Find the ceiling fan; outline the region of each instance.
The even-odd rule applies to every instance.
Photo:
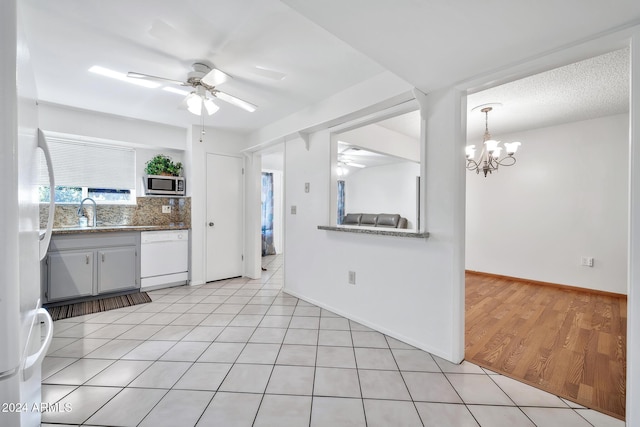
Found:
[[[182,104],[193,114],[200,115],[204,112],[210,115],[216,112],[219,108],[211,99],[207,97],[207,94],[236,106],[249,112],[254,112],[258,106],[226,93],[217,89],[217,86],[231,79],[231,76],[216,68],[214,68],[202,63],[193,63],[193,71],[188,73],[186,81],[182,81],[155,76],[134,72],[128,72],[126,77],[169,83],[181,86],[189,86],[195,89],[184,99]]]

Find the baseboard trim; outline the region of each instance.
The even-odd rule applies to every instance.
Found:
[[[490,273],[471,270],[465,270],[465,274],[471,274],[513,281],[545,286],[557,288],[562,290],[584,292],[600,295],[627,299],[627,295],[623,294],[587,288],[575,286],[554,283],[521,278]]]
[[[373,323],[327,304],[286,288],[283,288],[282,291],[292,296],[326,310],[330,311],[343,317],[363,325],[371,329],[391,337],[402,342],[453,363],[458,364],[463,361],[457,362],[452,361],[452,356],[438,349],[427,346],[423,342],[419,342],[394,331],[388,329],[377,324]]]

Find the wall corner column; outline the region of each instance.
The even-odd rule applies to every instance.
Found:
[[[640,425],[640,407],[636,403],[640,395],[640,333],[640,29],[636,29],[631,39],[630,100],[629,126],[630,130],[629,165],[629,259],[627,304],[628,308],[627,327],[627,373],[626,396],[626,422],[628,426]]]
[[[421,175],[423,181],[421,187],[421,229],[430,232],[430,244],[441,246],[441,250],[448,252],[451,262],[447,275],[449,280],[445,285],[450,287],[451,318],[450,343],[451,361],[459,363],[464,359],[465,303],[465,186],[464,147],[466,139],[466,94],[453,86],[427,94],[414,89],[414,94],[419,104],[422,123],[421,140]]]

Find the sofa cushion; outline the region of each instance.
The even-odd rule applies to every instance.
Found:
[[[378,215],[376,214],[362,214],[361,220],[360,221],[360,225],[365,226],[376,226],[377,219]]]
[[[347,213],[343,219],[342,224],[345,225],[360,225],[360,221],[362,216],[362,214],[358,213]]]
[[[400,214],[386,214],[378,214],[377,218],[376,227],[382,227],[397,228],[400,220]]]

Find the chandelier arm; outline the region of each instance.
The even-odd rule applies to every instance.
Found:
[[[513,166],[516,162],[516,158],[512,156],[507,156],[498,161],[496,161],[498,165],[507,167],[509,166]],[[508,160],[510,160],[508,162],[504,162]]]
[[[492,157],[494,156],[489,155],[488,158],[488,166],[493,170],[497,169],[499,163],[497,163],[495,158]]]
[[[466,164],[466,169],[470,171],[476,170],[479,169],[479,164],[474,161],[468,161],[467,166]]]

